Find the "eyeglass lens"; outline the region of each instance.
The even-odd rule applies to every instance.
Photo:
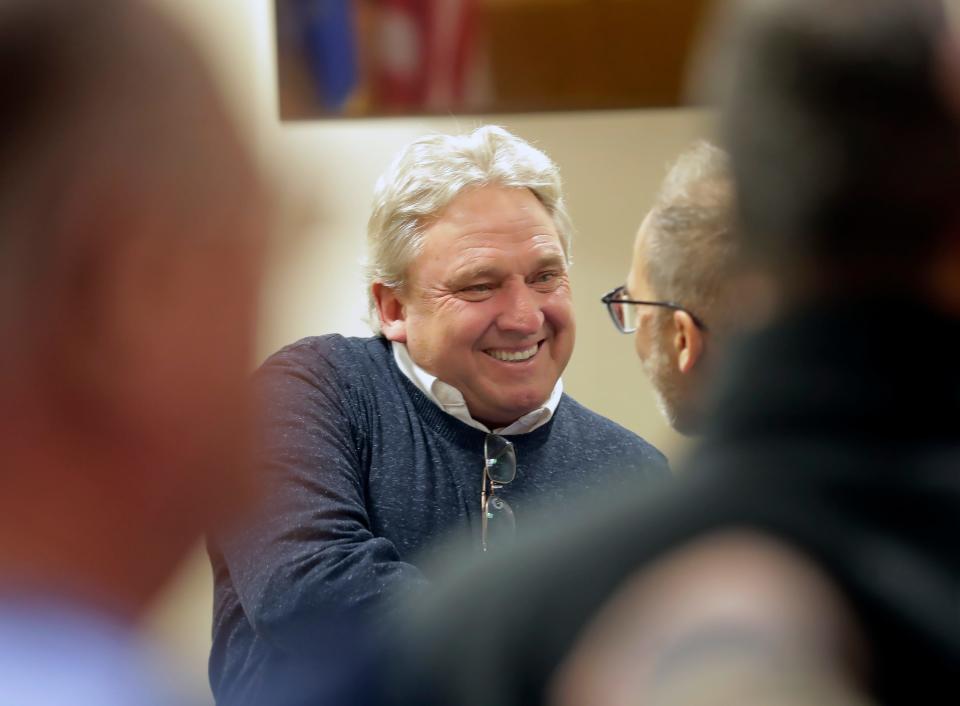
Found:
[[[491,434],[485,440],[485,475],[483,481],[485,488],[489,482],[489,494],[484,494],[482,525],[482,547],[485,552],[492,546],[502,545],[511,542],[515,536],[516,522],[514,513],[508,502],[496,494],[499,487],[515,480],[517,467],[515,448],[511,442],[499,436]]]
[[[638,307],[631,304],[626,304],[619,300],[629,298],[625,289],[622,287],[615,292],[612,300],[610,306],[611,311],[618,327],[623,331],[631,331],[637,328],[638,320]]]
[[[514,480],[516,473],[516,453],[513,443],[497,435],[489,434],[486,439],[485,444],[486,472],[492,483],[506,484]]]
[[[508,545],[514,540],[516,531],[516,521],[514,513],[507,501],[495,495],[487,498],[485,514],[486,524],[486,529],[484,541],[484,551],[491,547]]]

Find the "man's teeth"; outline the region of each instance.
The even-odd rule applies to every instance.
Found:
[[[511,362],[514,361],[522,361],[530,358],[535,355],[538,349],[538,345],[535,344],[529,348],[523,351],[514,352],[502,351],[491,349],[487,351],[488,354],[498,360]]]

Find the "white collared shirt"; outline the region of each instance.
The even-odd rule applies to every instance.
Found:
[[[558,379],[550,396],[544,404],[519,418],[508,426],[492,430],[471,416],[461,392],[454,387],[442,381],[419,366],[412,359],[404,343],[392,342],[393,356],[400,371],[421,391],[444,411],[468,425],[485,432],[506,435],[516,435],[530,432],[547,423],[552,417],[558,405],[563,392],[562,380]]]

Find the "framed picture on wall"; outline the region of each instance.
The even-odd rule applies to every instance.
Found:
[[[680,102],[689,48],[695,41],[707,0],[275,0],[279,114],[284,120],[349,117],[609,109],[674,106]]]

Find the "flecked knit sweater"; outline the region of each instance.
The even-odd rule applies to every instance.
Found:
[[[305,339],[280,350],[257,373],[266,398],[266,456],[261,468],[270,510],[243,539],[210,546],[215,578],[213,645],[210,662],[211,684],[220,704],[251,700],[264,686],[264,673],[279,654],[295,655],[330,638],[333,625],[350,625],[347,616],[368,615],[388,602],[392,594],[428,583],[424,571],[436,542],[456,531],[473,533],[479,547],[480,502],[485,434],[440,410],[397,369],[387,340],[328,336]],[[551,421],[529,433],[511,437],[517,452],[517,478],[499,492],[516,512],[519,534],[536,510],[566,510],[581,493],[613,483],[651,480],[668,475],[666,460],[655,448],[627,430],[589,410],[564,394]]]

